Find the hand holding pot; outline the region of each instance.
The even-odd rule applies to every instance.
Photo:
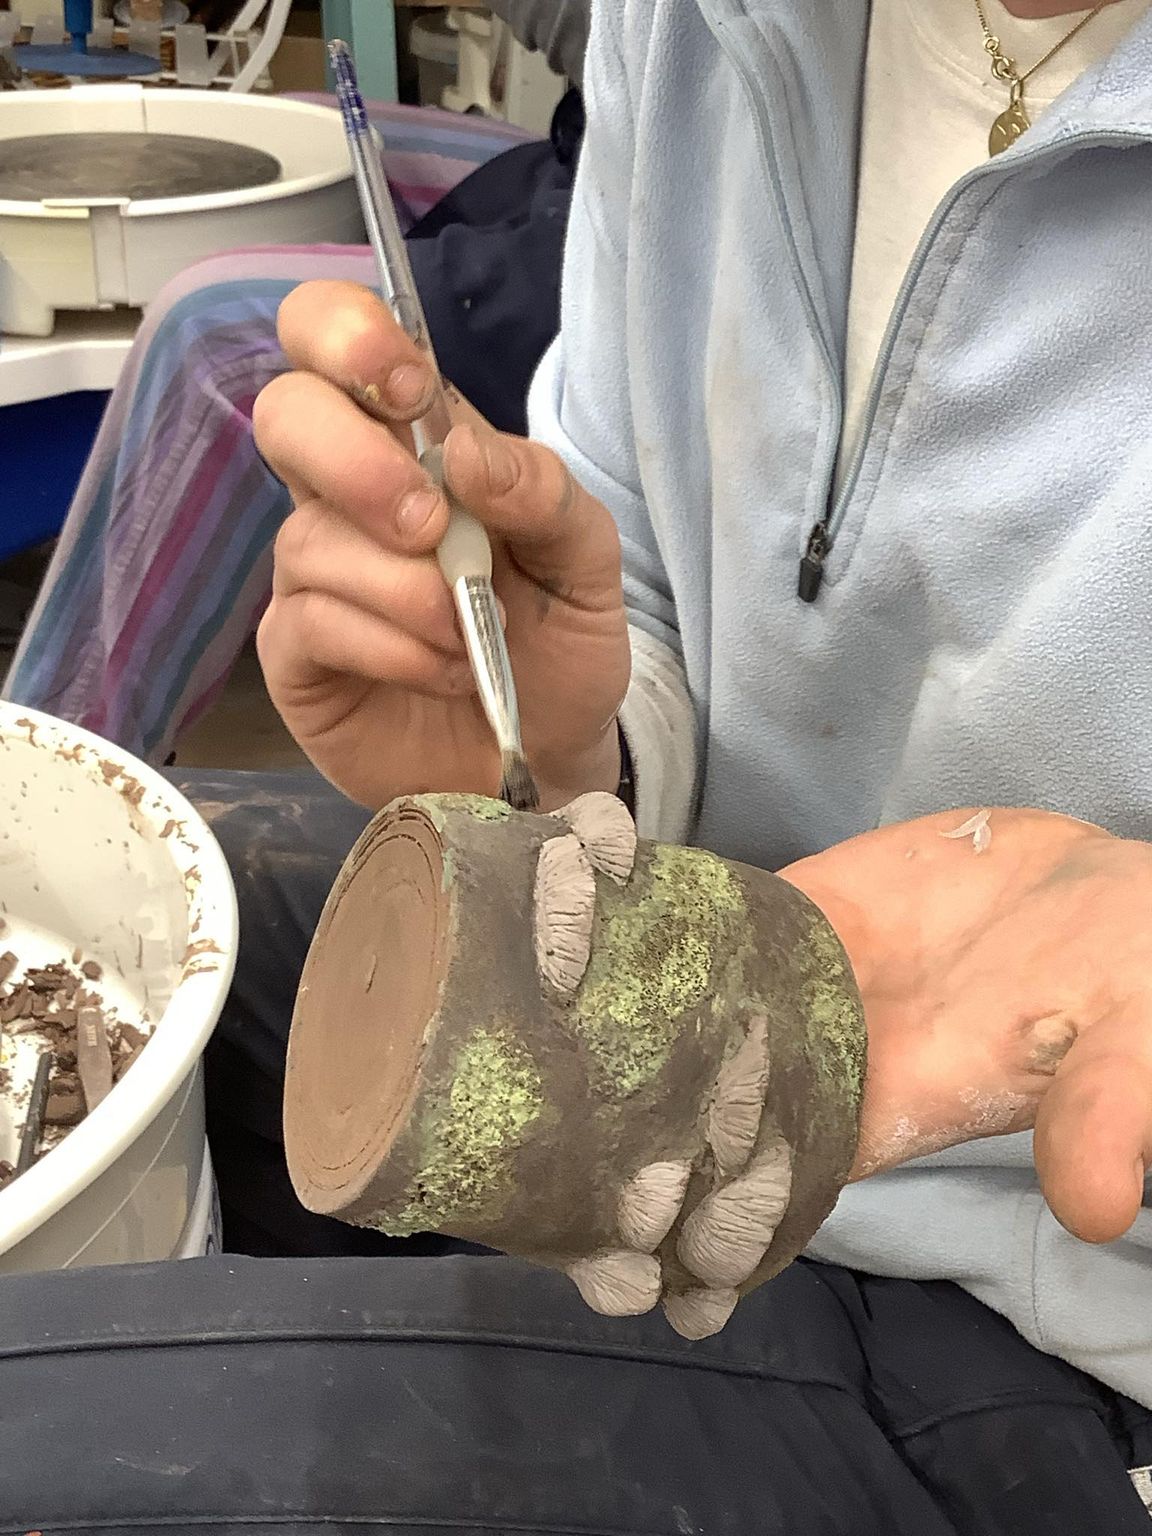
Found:
[[[1035,1127],[1035,1156],[1041,1184],[1055,1215],[1071,1232],[1089,1241],[1114,1241],[1136,1220],[1152,1155],[1152,849],[1066,817],[1035,810],[995,810],[971,823],[972,835],[950,837],[971,815],[965,810],[880,829],[799,863],[783,873],[825,911],[849,953],[864,1001],[870,1049],[855,1178],[960,1142]]]

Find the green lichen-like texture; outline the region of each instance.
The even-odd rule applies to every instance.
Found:
[[[387,1214],[380,1224],[384,1231],[399,1236],[421,1231],[451,1231],[459,1217],[472,1222],[486,1213],[497,1212],[511,1192],[511,1155],[543,1109],[543,1092],[539,1072],[531,1055],[506,1027],[476,1030],[463,1045],[452,1070],[447,1092],[426,1114],[421,1133],[424,1150],[423,1163],[413,1181],[414,1195],[399,1212]]]
[[[625,1098],[643,1087],[663,1068],[679,1033],[681,1016],[704,1000],[712,988],[718,949],[727,953],[747,914],[743,891],[732,871],[715,856],[693,848],[656,847],[646,868],[639,867],[624,890],[600,881],[592,959],[570,1015],[590,1055],[593,1087],[610,1098]]]
[[[827,1080],[843,1094],[846,1090],[857,1103],[862,1093],[866,1068],[866,1033],[862,1011],[856,997],[855,983],[842,948],[823,916],[813,911],[808,941],[809,973],[803,989],[803,1001],[809,1023],[809,1037],[814,1061]]]
[[[487,822],[501,822],[513,815],[511,807],[505,802],[480,795],[460,793],[456,794],[423,794],[412,796],[413,800],[427,815],[437,830],[443,831],[447,812],[455,811],[466,813],[476,820]]]
[[[456,794],[439,798],[445,810],[457,810],[465,812],[477,820],[493,822],[506,821],[512,814],[512,809],[506,802],[475,794]]]

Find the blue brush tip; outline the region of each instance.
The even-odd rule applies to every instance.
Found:
[[[347,129],[367,132],[368,123],[366,110],[359,89],[353,59],[347,43],[335,38],[329,45],[329,54],[335,78],[337,96]]]

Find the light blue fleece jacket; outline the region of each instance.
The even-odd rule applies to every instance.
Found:
[[[1152,17],[1105,64],[1080,79],[1013,150],[964,178],[945,199],[912,264],[876,371],[868,430],[840,498],[830,501],[840,424],[858,126],[868,0],[601,0],[584,76],[591,119],[572,212],[561,334],[533,386],[532,431],[555,447],[619,521],[634,634],[634,680],[624,718],[636,760],[642,828],[773,868],[882,823],[957,805],[1026,804],[1061,810],[1141,839],[1152,834]],[[885,1274],[953,1278],[1010,1318],[1029,1340],[1152,1405],[1152,1209],[1121,1244],[1091,1250],[1058,1228],[1037,1191],[1027,1136],[970,1145],[848,1190],[811,1250],[818,1256]],[[832,546],[816,603],[797,598],[798,567],[814,525],[827,524]]]

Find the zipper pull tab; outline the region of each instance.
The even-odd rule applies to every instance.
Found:
[[[816,524],[811,531],[805,553],[800,563],[798,587],[798,593],[800,600],[810,605],[817,600],[824,576],[824,564],[829,548],[826,523],[822,521]]]

